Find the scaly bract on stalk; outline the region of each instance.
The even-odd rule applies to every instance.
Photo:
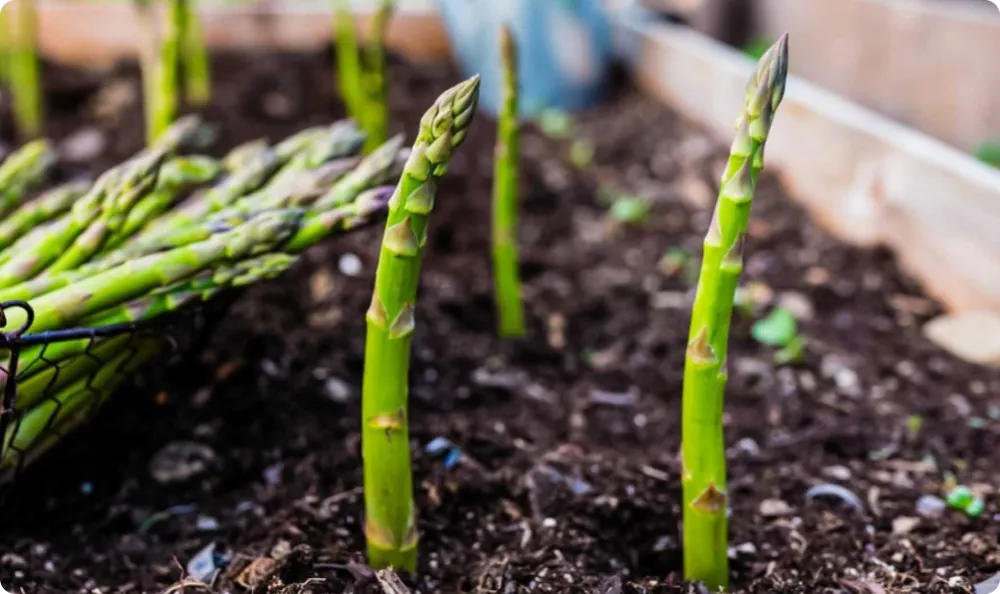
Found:
[[[499,113],[493,194],[493,267],[499,333],[502,338],[521,338],[525,332],[517,244],[518,160],[519,156],[518,87],[518,71],[516,42],[510,29],[505,26],[501,29],[500,45],[503,68],[503,83],[501,108]]]
[[[362,444],[366,514],[365,527],[370,566],[391,567],[412,572],[416,571],[418,535],[414,509],[408,426],[408,376],[411,345],[415,324],[415,304],[422,257],[427,237],[428,216],[433,208],[438,180],[445,174],[451,156],[466,136],[478,104],[479,80],[478,75],[446,91],[422,119],[419,133],[400,180],[389,203],[389,212],[380,252],[371,304],[366,315],[367,331],[363,383]]]
[[[743,265],[743,244],[758,175],[763,165],[763,148],[775,113],[783,95],[788,63],[788,42],[785,34],[759,61],[750,83],[725,172],[722,177],[719,197],[705,238],[702,265],[692,312],[683,383],[682,437],[683,524],[685,579],[703,581],[710,588],[726,588],[728,583],[727,509],[728,505],[725,451],[722,421],[724,392],[727,380],[727,351],[734,297]]]

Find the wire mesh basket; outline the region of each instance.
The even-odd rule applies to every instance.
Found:
[[[0,415],[0,485],[10,484],[30,464],[70,433],[90,420],[119,387],[153,364],[200,350],[235,298],[235,291],[198,306],[186,308],[146,321],[32,333],[30,329],[36,315],[30,304],[23,301],[0,302],[0,388],[2,392]],[[25,321],[18,328],[7,328],[7,312],[21,309]]]

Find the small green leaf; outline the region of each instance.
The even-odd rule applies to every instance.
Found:
[[[1000,142],[994,141],[981,143],[975,150],[975,157],[980,161],[994,167],[1000,167]]]
[[[776,364],[783,365],[802,362],[805,352],[806,341],[799,336],[795,336],[783,347],[775,352],[774,359]]]
[[[966,509],[974,500],[974,496],[969,487],[962,485],[957,485],[946,495],[946,501],[949,507],[962,510]]]
[[[777,306],[767,317],[757,321],[751,328],[751,336],[762,344],[773,346],[787,346],[797,337],[797,322],[793,314],[786,309]]]
[[[649,205],[648,201],[640,197],[632,196],[619,196],[611,203],[610,214],[617,220],[624,223],[635,224],[640,224],[645,223],[648,218],[649,212]]]
[[[985,509],[985,503],[983,499],[975,497],[964,508],[965,513],[970,517],[979,517]]]

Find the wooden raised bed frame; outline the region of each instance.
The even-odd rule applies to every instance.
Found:
[[[863,245],[885,243],[896,251],[903,266],[953,311],[1000,310],[1000,184],[1000,174],[960,152],[793,75],[768,145],[768,167],[778,172],[793,194],[817,220],[846,241]],[[641,10],[616,15],[616,39],[641,88],[726,138],[731,137],[735,114],[753,64],[739,52],[683,27],[643,19]],[[53,60],[101,67],[134,53],[136,44],[130,6],[118,3],[95,4],[50,0],[41,2],[41,50]],[[306,0],[278,10],[276,2],[248,8],[210,8],[205,11],[205,30],[209,44],[216,47],[247,47],[273,45],[288,49],[314,48],[330,41],[329,10],[320,2]],[[429,0],[404,3],[390,29],[389,42],[394,52],[419,60],[447,59],[449,50],[446,33]],[[793,69],[799,53],[808,56],[812,42],[791,36]],[[364,10],[358,10],[359,21],[369,18]]]

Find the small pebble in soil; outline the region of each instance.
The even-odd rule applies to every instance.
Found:
[[[107,144],[106,136],[98,129],[90,127],[81,129],[62,141],[60,148],[60,156],[69,163],[85,163],[93,160],[103,153]]]
[[[196,521],[196,528],[198,531],[207,532],[215,531],[220,529],[220,525],[217,519],[211,516],[199,515]]]
[[[772,499],[764,499],[759,506],[759,512],[762,517],[769,518],[783,516],[791,514],[794,511],[788,503],[780,499]]]
[[[354,391],[350,385],[342,379],[335,377],[328,377],[324,382],[324,394],[331,400],[338,403],[345,403],[352,399]]]
[[[823,497],[826,498],[833,498],[839,500],[845,504],[859,512],[864,511],[864,505],[859,497],[849,490],[842,486],[834,484],[820,484],[812,487],[807,491],[805,496],[807,500],[812,500]]]
[[[188,574],[193,578],[204,583],[211,583],[219,572],[227,565],[229,560],[227,555],[223,552],[218,550],[216,543],[210,543],[191,558],[185,567]]]
[[[362,263],[359,257],[352,253],[343,254],[338,261],[338,268],[340,272],[346,276],[353,277],[360,275],[363,269]]]
[[[892,520],[892,533],[895,535],[904,535],[910,532],[920,524],[921,520],[920,518],[905,516],[896,518]]]
[[[215,462],[217,457],[214,451],[206,445],[197,442],[187,441],[176,441],[167,444],[151,458],[148,469],[150,474],[157,482],[165,484],[186,481],[207,471]]]
[[[947,503],[941,498],[931,495],[923,495],[918,500],[916,504],[916,511],[918,515],[927,518],[938,518],[944,513],[947,507]]]

